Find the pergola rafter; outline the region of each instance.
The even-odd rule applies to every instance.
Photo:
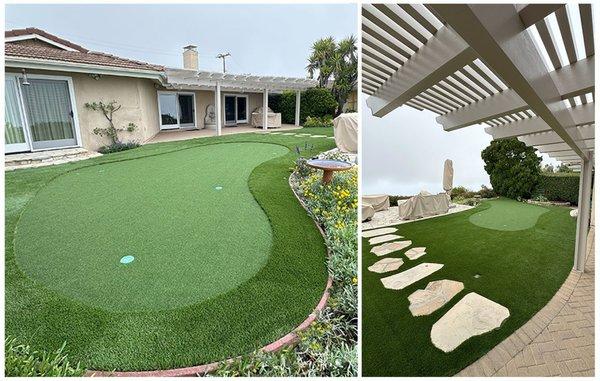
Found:
[[[591,5],[537,4],[514,5],[508,4],[409,4],[363,5],[363,35],[366,47],[363,51],[363,91],[368,94],[367,104],[374,116],[382,117],[403,105],[438,114],[436,120],[447,132],[484,123],[486,131],[495,139],[516,138],[550,156],[582,170],[581,199],[589,194],[590,178],[594,149],[594,83],[594,43]],[[588,214],[580,212],[575,267],[581,270],[585,235],[583,231],[588,222],[590,206],[583,202],[579,208]],[[394,60],[392,52],[402,53],[402,59]],[[374,49],[384,46],[386,54]]]

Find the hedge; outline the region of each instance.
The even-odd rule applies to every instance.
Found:
[[[301,93],[300,116],[300,124],[304,124],[308,117],[318,117],[333,116],[337,107],[337,103],[334,97],[328,88],[311,88]],[[269,106],[274,112],[282,113],[282,123],[289,124],[293,124],[295,120],[296,93],[292,91],[287,91],[280,94],[275,94],[269,97]]]
[[[541,174],[539,182],[535,194],[543,196],[550,201],[558,201],[569,202],[573,204],[578,204],[579,180],[579,173],[556,173],[554,174]]]

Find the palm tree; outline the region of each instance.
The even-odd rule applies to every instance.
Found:
[[[320,39],[313,43],[311,55],[308,60],[309,63],[306,68],[308,71],[310,78],[314,78],[315,71],[319,73],[317,79],[319,87],[325,87],[333,71],[333,67],[332,58],[336,49],[336,44],[333,37],[328,37],[326,38]]]
[[[357,69],[358,61],[357,56],[356,37],[350,36],[336,43],[334,37],[329,37],[318,40],[313,44],[311,54],[308,60],[309,63],[306,68],[311,79],[317,74],[318,87],[327,87],[332,76],[333,78],[330,88],[338,104],[336,115],[340,114],[350,92],[356,87],[358,75]]]

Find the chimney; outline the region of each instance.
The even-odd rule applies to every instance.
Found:
[[[196,70],[197,72],[198,68],[198,53],[196,49],[198,47],[194,45],[189,45],[184,47],[183,58],[183,65],[184,69]]]

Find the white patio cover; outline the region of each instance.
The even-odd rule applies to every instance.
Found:
[[[402,203],[399,202],[398,207],[400,219],[406,220],[410,220],[447,213],[449,209],[449,202],[447,194],[443,193],[432,195],[426,191],[421,191],[418,195],[414,196]]]
[[[337,147],[343,152],[356,154],[358,149],[358,113],[345,113],[340,115],[333,120],[334,126],[334,136]]]
[[[267,128],[277,128],[281,127],[281,113],[275,113],[268,107],[267,124]],[[251,125],[254,127],[263,127],[263,107],[261,106],[256,109],[251,115]]]
[[[372,206],[375,212],[389,209],[390,206],[389,197],[388,195],[381,194],[379,195],[368,195],[362,196],[362,204]]]
[[[452,160],[447,159],[444,164],[443,185],[443,189],[448,193],[452,190],[453,184],[453,164]]]

